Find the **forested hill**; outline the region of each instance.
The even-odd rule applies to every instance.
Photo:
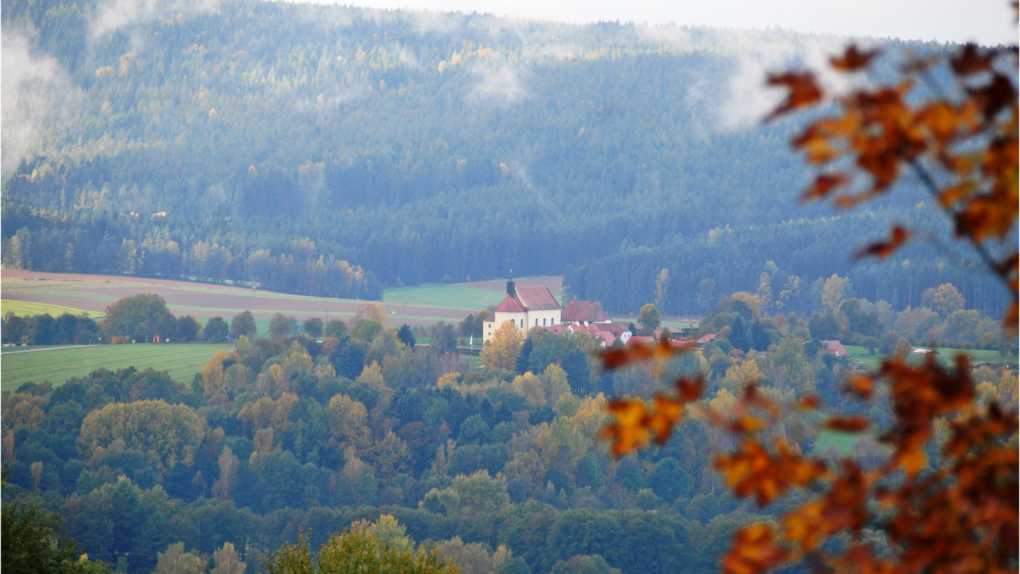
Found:
[[[5,264],[42,270],[122,273],[256,282],[273,289],[326,295],[377,297],[383,285],[448,280],[566,272],[572,295],[601,298],[611,310],[630,310],[653,297],[660,268],[671,269],[661,303],[669,312],[700,312],[697,291],[755,290],[769,261],[807,287],[819,277],[850,272],[861,295],[888,298],[901,307],[911,298],[888,287],[908,274],[919,284],[911,292],[951,279],[978,305],[999,306],[998,294],[934,249],[910,251],[908,264],[864,272],[851,264],[853,248],[882,234],[889,219],[932,218],[936,212],[907,193],[852,220],[795,202],[806,173],[786,146],[795,124],[761,125],[757,120],[770,104],[759,88],[764,72],[797,62],[818,63],[846,40],[770,32],[755,33],[613,24],[573,26],[516,21],[478,15],[448,15],[242,1],[70,1],[4,3],[3,251]],[[826,257],[797,257],[808,247]]]

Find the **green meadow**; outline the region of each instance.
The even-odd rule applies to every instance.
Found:
[[[383,304],[394,304],[436,307],[454,309],[462,309],[468,312],[483,309],[488,306],[498,304],[504,295],[502,291],[482,288],[464,284],[426,284],[417,286],[386,289],[383,295]]]
[[[955,356],[961,354],[968,354],[973,364],[1017,365],[1017,357],[1013,355],[1002,355],[997,350],[977,349],[968,349],[944,347],[937,347],[938,356],[944,364],[951,364]],[[879,367],[882,355],[877,353],[870,353],[867,347],[852,345],[844,345],[848,353],[853,360],[861,366],[868,369],[875,369]],[[911,357],[922,357],[919,353]]]
[[[232,349],[232,345],[222,344],[136,344],[132,345],[104,345],[26,350],[7,350],[0,357],[2,391],[13,390],[26,383],[47,381],[59,385],[72,378],[84,376],[99,368],[114,370],[132,367],[142,370],[148,368],[168,371],[172,378],[178,382],[188,384],[216,352]]]

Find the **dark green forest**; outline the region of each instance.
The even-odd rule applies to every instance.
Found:
[[[41,270],[128,274],[237,282],[288,292],[378,299],[384,286],[499,277],[508,274],[564,274],[571,297],[598,299],[612,312],[633,312],[656,294],[656,279],[665,267],[670,277],[657,302],[667,314],[705,313],[727,292],[757,289],[763,269],[777,265],[784,281],[794,276],[806,295],[788,300],[792,310],[812,311],[810,287],[834,273],[850,276],[860,296],[888,301],[898,309],[917,305],[920,291],[950,280],[983,311],[995,314],[1009,298],[938,241],[947,231],[938,227],[892,265],[876,266],[852,261],[855,246],[880,236],[890,221],[931,221],[935,207],[910,190],[850,215],[796,202],[807,173],[785,145],[801,120],[761,126],[759,85],[765,71],[819,58],[838,40],[775,31],[754,33],[608,23],[588,26],[545,24],[475,15],[413,13],[228,0],[143,7],[127,16],[115,11],[134,4],[67,0],[3,3],[5,74],[21,121],[4,136],[3,255],[5,265]],[[893,51],[940,50],[938,44],[896,44]]]
[[[239,336],[232,351],[218,353],[187,386],[153,370],[100,370],[57,386],[41,381],[2,395],[5,546],[10,526],[12,551],[38,547],[58,532],[90,557],[89,568],[141,572],[204,572],[208,563],[242,559],[251,571],[296,572],[284,566],[314,556],[320,562],[363,554],[351,548],[399,547],[402,565],[438,556],[465,572],[714,572],[735,530],[762,512],[751,502],[734,498],[713,468],[713,454],[728,446],[733,437],[693,414],[664,446],[615,460],[599,435],[607,420],[607,396],[650,396],[677,375],[703,375],[707,381],[704,405],[726,410],[751,379],[776,400],[813,392],[827,403],[883,421],[891,415],[881,404],[858,403],[842,390],[846,376],[858,369],[851,357],[834,354],[822,341],[834,337],[889,354],[949,331],[963,343],[996,349],[1003,362],[1015,364],[1015,341],[1002,340],[998,322],[966,308],[960,292],[948,284],[923,294],[924,307],[895,314],[888,305],[850,297],[845,277],[826,280],[819,313],[806,320],[771,313],[758,296],[743,292],[728,297],[704,319],[703,330],[718,337],[667,364],[659,377],[647,365],[614,372],[601,371],[597,341],[582,334],[557,335],[538,329],[506,346],[503,364],[482,355],[480,364],[436,345],[421,347],[401,329],[383,327],[369,312],[349,323],[331,321],[325,327],[306,324],[302,336],[284,328],[271,338]],[[865,461],[884,452],[875,437],[822,432],[808,414],[791,415],[769,432],[833,460],[848,454]],[[121,300],[101,327],[106,332],[134,332],[167,316],[157,296],[143,295]],[[990,363],[973,371],[981,401],[1016,401],[1016,368]],[[65,541],[52,559],[83,571]],[[187,570],[160,569],[163,564],[192,563]],[[4,546],[5,569],[19,565]],[[240,333],[244,313],[229,321]],[[641,332],[662,335],[651,322]]]

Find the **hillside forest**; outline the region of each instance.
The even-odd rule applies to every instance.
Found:
[[[889,198],[851,212],[796,204],[807,171],[784,144],[806,121],[799,117],[762,126],[756,120],[774,102],[761,86],[765,71],[823,60],[842,40],[774,31],[752,32],[611,23],[577,26],[512,20],[474,14],[435,14],[239,0],[159,3],[64,0],[4,2],[5,117],[16,121],[4,136],[3,183],[3,265],[38,270],[141,275],[249,285],[293,293],[378,299],[383,287],[533,274],[563,274],[570,297],[600,300],[609,311],[632,313],[652,298],[666,314],[706,314],[727,293],[767,288],[793,310],[813,312],[823,280],[834,274],[848,276],[860,298],[888,301],[896,311],[918,306],[922,291],[950,281],[981,311],[995,316],[1010,297],[952,246],[934,204],[907,178]],[[893,219],[927,235],[884,265],[851,259],[862,239],[879,237]],[[897,54],[940,53],[944,45],[883,41],[889,61],[874,74],[894,74]]]

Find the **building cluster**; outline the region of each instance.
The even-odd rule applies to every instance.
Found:
[[[556,334],[583,333],[601,342],[604,349],[618,342],[625,344],[632,340],[636,342],[647,340],[652,341],[658,337],[636,335],[628,323],[612,322],[598,301],[572,300],[563,308],[548,287],[539,285],[519,286],[511,279],[506,283],[506,294],[495,310],[493,320],[483,322],[483,341],[488,342],[494,335],[497,329],[505,323],[510,323],[525,336],[531,329],[541,328]],[[686,339],[673,337],[675,343],[685,343]],[[704,336],[695,341],[699,344],[706,342]]]

